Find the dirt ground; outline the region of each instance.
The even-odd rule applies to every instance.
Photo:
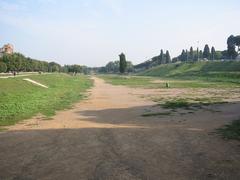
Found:
[[[154,111],[168,111],[158,106],[147,97],[162,91],[143,89],[135,89],[107,84],[102,80],[94,77],[95,85],[89,93],[89,98],[77,104],[72,109],[59,112],[50,120],[44,120],[40,116],[23,122],[11,127],[6,131],[0,133],[0,180],[30,180],[66,180],[84,179],[97,180],[133,180],[137,179],[152,180],[203,180],[207,179],[224,180],[240,180],[240,143],[236,141],[226,141],[213,132],[217,128],[240,117],[240,103],[237,102],[211,106],[206,109],[200,109],[191,113],[185,110],[165,116],[143,117],[142,114]]]

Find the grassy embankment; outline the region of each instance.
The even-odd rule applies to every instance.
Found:
[[[161,65],[145,71],[140,73],[139,75],[146,76],[151,76],[165,78],[177,79],[186,80],[201,80],[211,82],[219,82],[226,83],[226,82],[239,84],[240,82],[240,62],[238,61],[223,61],[225,62],[214,61],[212,62],[210,61],[206,62],[184,63],[177,64],[173,64]]]
[[[31,79],[41,83],[49,87],[48,89],[43,88],[32,84],[26,81],[23,81],[24,77],[20,77],[4,79],[0,79],[0,126],[12,125],[19,121],[24,119],[29,118],[39,113],[47,117],[54,115],[55,111],[71,107],[71,104],[80,100],[85,97],[84,92],[92,86],[92,81],[86,76],[78,76],[74,77],[64,74],[50,74],[48,75],[32,75],[27,77]]]

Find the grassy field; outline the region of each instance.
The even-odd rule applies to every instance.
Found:
[[[208,105],[224,103],[228,102],[228,99],[235,98],[240,98],[239,90],[240,84],[227,81],[227,82],[196,80],[190,80],[162,79],[154,77],[132,76],[107,75],[106,75],[99,76],[104,79],[108,83],[115,85],[123,85],[136,88],[143,88],[158,89],[159,94],[152,95],[148,95],[147,98],[153,100],[164,108],[172,109],[181,108],[208,106]],[[166,88],[166,82],[169,82],[170,87]]]
[[[45,116],[49,116],[54,115],[55,111],[71,107],[71,104],[78,101],[84,97],[84,92],[92,86],[92,81],[86,76],[77,76],[75,77],[64,74],[51,74],[47,75],[32,75],[27,77],[31,79],[41,83],[49,87],[48,89],[37,86],[25,81],[23,81],[24,77],[20,77],[4,79],[0,79],[0,126],[10,125],[14,124],[20,120],[24,119],[29,118],[39,113]]]
[[[235,88],[240,87],[240,81],[239,83],[228,81],[212,81],[214,80],[209,81],[202,79],[188,80],[184,79],[164,78],[153,77],[139,76],[129,76],[109,75],[100,75],[102,76],[98,76],[103,79],[108,83],[115,85],[123,85],[131,87],[153,88],[166,88],[166,83],[169,83],[171,89],[172,88]]]
[[[164,78],[179,79],[196,80],[200,80],[218,82],[222,82],[226,83],[227,82],[240,84],[240,62],[238,61],[226,61],[222,62],[214,61],[213,62],[209,61],[208,62],[204,62],[186,63],[161,65],[145,71],[140,73],[139,74],[139,75],[146,76],[152,76]]]

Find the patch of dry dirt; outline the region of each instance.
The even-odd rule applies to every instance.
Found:
[[[225,141],[217,135],[212,133],[216,127],[217,128],[235,119],[240,117],[240,104],[236,103],[210,106],[207,110],[203,109],[190,113],[185,110],[173,113],[167,116],[142,117],[141,114],[156,111],[167,111],[157,106],[148,98],[141,98],[143,95],[147,97],[161,93],[159,90],[135,89],[107,84],[102,79],[94,78],[95,86],[90,92],[89,98],[75,105],[73,109],[59,112],[50,120],[44,120],[40,116],[11,127],[5,132],[0,132],[0,179],[58,179],[115,179],[119,180],[130,179],[168,180],[217,179],[240,179],[240,143],[235,141]]]

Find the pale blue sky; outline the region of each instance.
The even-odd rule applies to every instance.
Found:
[[[226,49],[226,40],[229,35],[234,34],[240,34],[239,12],[240,0],[166,0],[0,0],[0,46],[6,43],[12,43],[17,51],[33,58],[50,61],[53,60],[62,64],[84,64],[90,66],[99,66],[104,65],[109,61],[118,59],[118,55],[123,51],[129,60],[136,64],[160,53],[160,49],[169,50],[172,57],[180,54],[182,49],[192,46],[196,49],[198,40],[201,48],[206,44],[212,45],[221,50]]]

